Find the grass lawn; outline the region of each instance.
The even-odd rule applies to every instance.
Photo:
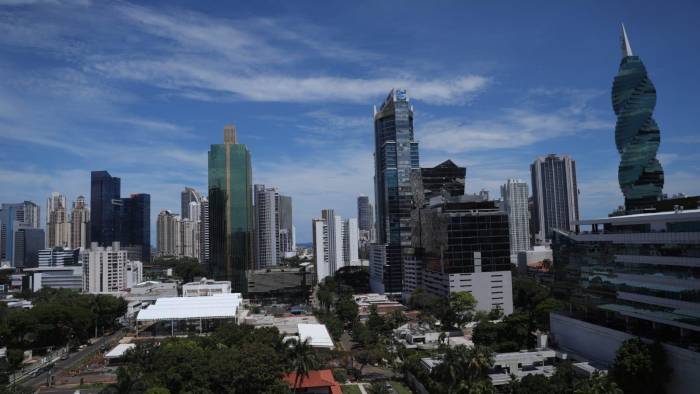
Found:
[[[363,394],[357,385],[343,385],[341,386],[342,392],[344,394]]]
[[[392,381],[390,382],[393,387],[398,393],[399,394],[412,394],[412,392],[404,383],[397,381]]]

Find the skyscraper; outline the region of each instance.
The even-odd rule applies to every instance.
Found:
[[[528,199],[529,194],[527,183],[514,179],[509,179],[505,184],[501,186],[501,197],[503,201],[503,209],[507,213],[508,217],[510,236],[510,244],[511,262],[517,262],[517,252],[530,250]]]
[[[253,267],[253,226],[251,157],[246,145],[237,143],[235,126],[225,126],[224,131],[224,144],[212,144],[208,155],[208,162],[210,261],[210,273],[213,278],[232,281],[232,291],[246,293],[245,271]]]
[[[68,215],[66,197],[58,192],[53,192],[47,200],[46,227],[46,247],[51,248],[58,246],[64,246],[66,247],[70,245],[70,224]]]
[[[6,261],[13,265],[15,260],[15,233],[21,229],[39,229],[39,224],[40,210],[38,205],[30,201],[23,201],[25,202],[11,204],[3,203],[0,207],[0,262]],[[32,232],[32,243],[35,238]],[[43,240],[41,247],[43,249]]]
[[[85,202],[85,197],[80,195],[73,204],[70,217],[71,223],[71,232],[70,247],[75,249],[80,248],[87,248],[90,243],[90,211]]]
[[[328,276],[332,276],[342,267],[358,263],[359,259],[358,254],[358,250],[359,232],[356,218],[351,218],[344,221],[341,216],[335,214],[334,209],[322,209],[322,218],[316,218],[312,220],[312,226],[314,258],[314,263],[317,274],[317,280],[320,281]]]
[[[162,210],[157,217],[157,238],[156,240],[157,252],[159,256],[177,256],[178,254],[177,248],[180,243],[179,236],[180,238],[180,218],[169,210]]]
[[[420,168],[423,191],[427,202],[431,198],[446,193],[451,196],[464,195],[465,191],[466,168],[457,166],[452,160],[447,160],[431,168]]]
[[[122,203],[120,233],[121,245],[131,248],[136,251],[141,262],[149,262],[151,253],[150,234],[150,195],[143,193],[129,195],[131,197],[122,199]]]
[[[14,251],[12,261],[12,266],[16,268],[23,268],[38,267],[38,252],[44,248],[45,240],[45,234],[43,229],[30,227],[26,226],[21,226],[15,230],[13,240],[14,243],[13,248]]]
[[[551,239],[551,230],[556,229],[571,231],[575,230],[575,222],[579,219],[578,192],[576,178],[575,161],[568,156],[559,157],[553,154],[535,159],[531,167],[534,209],[534,216],[536,235],[535,234],[536,243],[543,244],[547,240]]]
[[[193,188],[189,187],[185,187],[185,188],[181,193],[181,215],[182,219],[190,219],[189,210],[189,206],[191,202],[201,203],[202,196]]]
[[[291,255],[296,255],[295,232],[293,222],[292,201],[292,197],[278,194],[279,229],[279,241],[280,257],[288,257]]]
[[[255,235],[254,239],[255,249],[255,269],[261,269],[279,264],[280,260],[279,232],[280,230],[279,203],[279,194],[275,188],[266,188],[265,185],[257,184],[254,187],[254,219]]]
[[[343,252],[343,266],[359,265],[359,235],[358,222],[357,218],[349,218],[342,222],[343,227],[342,230]]]
[[[372,226],[372,216],[371,207],[368,196],[360,195],[357,199],[358,223],[359,230],[366,231],[370,231]]]
[[[412,172],[419,170],[419,159],[418,142],[414,140],[413,119],[413,111],[405,89],[393,89],[379,109],[374,115],[375,139],[375,201],[377,214],[376,223],[377,246],[375,251],[370,250],[370,280],[373,291],[380,292],[398,293],[402,291],[402,282],[403,248],[410,247],[410,212],[413,194],[410,178]],[[379,256],[376,250],[381,250],[387,256]]]
[[[111,176],[107,171],[92,171],[91,178],[90,223],[91,232],[90,236],[91,242],[95,242],[99,245],[104,246],[110,245],[114,242],[120,240],[119,236],[121,203],[120,196],[121,191],[120,184],[120,178]]]
[[[199,260],[201,264],[209,264],[210,249],[209,234],[210,229],[209,218],[209,203],[207,197],[202,197],[200,204],[200,239],[199,237],[200,245],[200,249],[199,247],[200,255]]]
[[[620,158],[618,173],[619,184],[625,198],[625,205],[627,210],[650,208],[661,198],[664,181],[663,169],[656,157],[660,142],[660,130],[652,116],[656,101],[656,91],[640,58],[633,53],[623,24],[621,33],[622,57],[618,74],[614,79],[612,91],[612,105],[617,118],[615,133],[615,139]]]

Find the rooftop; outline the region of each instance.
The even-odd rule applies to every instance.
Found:
[[[112,349],[107,353],[103,356],[108,359],[119,358],[123,356],[129,350],[133,349],[137,346],[136,345],[132,343],[128,343],[124,344],[119,344]]]
[[[306,389],[321,388],[329,388],[331,394],[343,394],[340,386],[333,376],[332,371],[328,369],[329,370],[313,370],[308,372],[308,376],[304,376],[300,381],[297,381],[297,376],[296,372],[292,372],[284,376],[285,382],[292,388],[299,390],[305,390],[304,392],[309,391]]]
[[[217,319],[236,318],[238,309],[240,307],[242,300],[240,293],[226,293],[209,296],[193,297],[165,297],[157,299],[155,303],[140,311],[137,316],[137,321],[174,320],[197,319],[203,318],[210,319]]]
[[[602,224],[607,223],[615,225],[630,224],[642,224],[651,222],[666,221],[681,221],[700,220],[700,209],[689,209],[691,210],[670,211],[647,213],[634,214],[608,217],[593,219],[586,219],[580,220],[576,223],[580,225]]]
[[[302,342],[308,339],[311,346],[314,347],[333,348],[334,344],[326,327],[324,324],[298,324],[299,337]]]

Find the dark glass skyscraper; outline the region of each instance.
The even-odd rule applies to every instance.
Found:
[[[368,196],[360,195],[357,199],[358,221],[358,226],[359,230],[364,231],[370,231],[372,227],[372,218],[371,205]]]
[[[141,247],[141,262],[150,262],[150,242],[151,238],[150,231],[150,194],[139,193],[141,194],[133,194],[128,198],[122,199],[121,243],[125,246],[136,247]]]
[[[232,291],[246,293],[245,271],[253,268],[253,220],[252,197],[252,174],[250,153],[245,145],[237,143],[235,126],[225,126],[224,131],[224,143],[211,145],[208,157],[209,217],[210,225],[209,239],[210,245],[210,274],[216,279],[232,281]]]
[[[664,174],[656,155],[660,142],[660,131],[652,115],[656,102],[656,90],[648,76],[644,65],[638,56],[634,56],[623,25],[621,38],[622,46],[622,57],[618,74],[614,79],[612,91],[612,105],[617,118],[615,133],[616,146],[621,158],[618,171],[619,184],[625,198],[625,205],[627,210],[650,208],[661,198],[664,181]]]
[[[418,142],[414,140],[413,119],[413,111],[405,89],[393,89],[374,116],[375,136],[375,191],[377,244],[386,245],[384,258],[373,258],[370,271],[372,288],[376,291],[395,293],[402,292],[402,248],[409,248],[411,244],[410,213],[413,194],[411,183],[411,174],[419,169],[419,159]]]
[[[421,168],[422,185],[426,200],[428,200],[433,197],[441,195],[446,192],[451,196],[455,196],[464,195],[465,189],[466,168],[457,166],[452,160],[447,160],[431,168]]]
[[[120,215],[121,204],[120,195],[120,178],[113,177],[106,171],[92,171],[91,176],[90,222],[90,238],[92,242],[96,242],[102,246],[111,246],[112,242],[119,241]]]

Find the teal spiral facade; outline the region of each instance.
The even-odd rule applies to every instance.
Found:
[[[644,65],[638,56],[623,56],[618,73],[614,80],[612,91],[612,105],[617,118],[615,133],[616,146],[621,158],[618,171],[618,180],[624,196],[627,210],[632,210],[650,207],[661,198],[664,181],[664,172],[656,156],[660,141],[660,130],[652,115],[656,102],[656,90],[648,75]]]

